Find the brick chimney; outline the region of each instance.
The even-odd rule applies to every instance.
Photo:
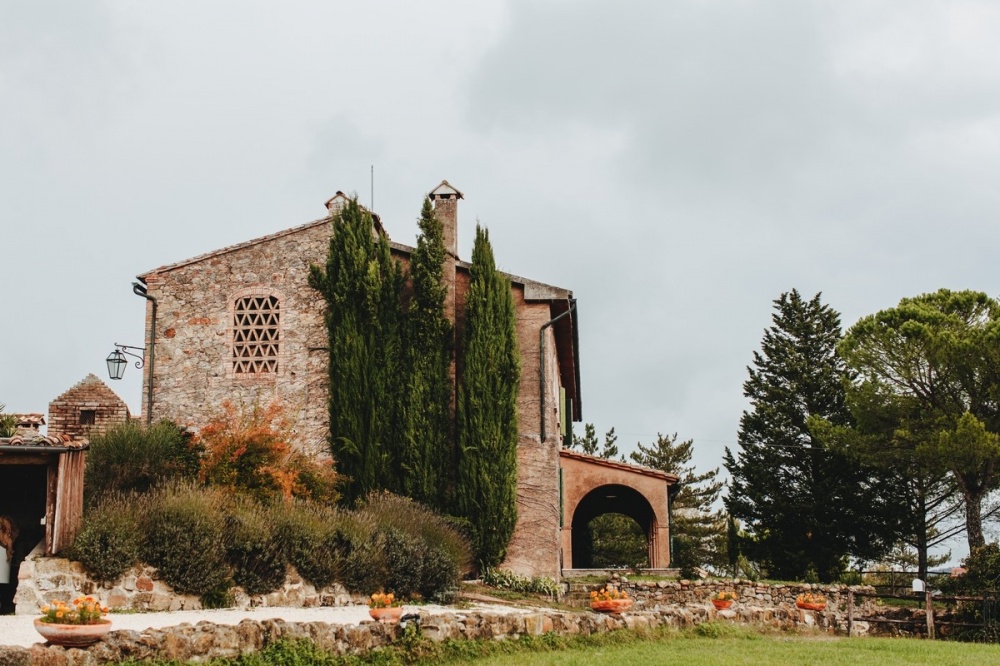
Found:
[[[434,206],[434,214],[443,225],[443,239],[446,252],[443,269],[443,280],[447,288],[444,306],[446,315],[454,326],[453,334],[455,335],[456,353],[458,348],[460,322],[457,299],[456,264],[458,260],[457,247],[457,212],[458,200],[464,198],[461,192],[450,185],[447,180],[443,180],[437,187],[428,194]],[[452,385],[452,394],[451,407],[453,418],[456,413],[457,385],[457,373],[454,355],[451,361],[449,373]]]
[[[438,220],[442,222],[445,249],[452,255],[453,259],[458,259],[457,250],[457,210],[458,200],[464,198],[462,193],[450,185],[446,179],[428,194],[434,205],[435,214]]]

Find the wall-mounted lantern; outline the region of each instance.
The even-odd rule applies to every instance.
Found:
[[[125,355],[130,356],[136,359],[135,366],[138,370],[144,368],[144,348],[125,345],[114,343],[115,349],[106,359],[109,377],[113,380],[118,380],[122,379],[126,367],[129,362]],[[134,350],[143,352],[142,356],[126,350]]]

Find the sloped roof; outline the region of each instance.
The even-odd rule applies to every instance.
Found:
[[[662,479],[672,484],[678,482],[679,477],[657,469],[603,458],[586,454],[566,448],[562,448],[559,453],[560,457],[574,459],[586,463],[598,466],[606,467],[630,473]]]
[[[99,400],[124,405],[126,404],[119,396],[98,377],[90,372],[85,378],[53,400],[50,405],[73,399],[77,393],[86,392],[92,396],[96,396]]]
[[[38,435],[26,437],[19,435],[11,438],[0,438],[0,452],[14,448],[20,451],[29,452],[29,451],[44,452],[49,451],[56,452],[64,450],[80,450],[89,448],[89,442],[85,440],[74,440],[67,435],[55,436],[42,436]]]

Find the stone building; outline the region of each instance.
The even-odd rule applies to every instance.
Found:
[[[145,356],[156,360],[144,367],[143,414],[197,427],[206,422],[224,400],[247,404],[279,399],[294,422],[294,439],[302,449],[316,456],[328,456],[328,380],[323,298],[307,284],[310,265],[325,265],[331,230],[331,218],[348,199],[340,191],[326,203],[328,216],[290,229],[158,268],[138,276],[147,296]],[[518,403],[520,423],[518,521],[505,566],[524,575],[560,576],[564,525],[560,501],[560,447],[570,423],[581,419],[577,301],[570,290],[508,274],[517,309],[517,333],[523,368]],[[448,291],[446,308],[460,338],[471,265],[457,258],[458,203],[464,195],[444,181],[429,194],[443,227],[448,259],[444,270]],[[391,241],[392,254],[406,267],[414,248]],[[380,219],[374,215],[375,233],[385,233]]]

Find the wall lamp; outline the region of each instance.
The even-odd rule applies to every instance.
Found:
[[[122,379],[125,369],[129,362],[126,355],[136,359],[135,366],[138,369],[142,369],[145,363],[144,348],[125,345],[114,343],[115,349],[112,353],[108,355],[106,361],[109,375],[112,380],[118,380]],[[142,355],[137,354],[127,350],[134,350],[142,352]]]

